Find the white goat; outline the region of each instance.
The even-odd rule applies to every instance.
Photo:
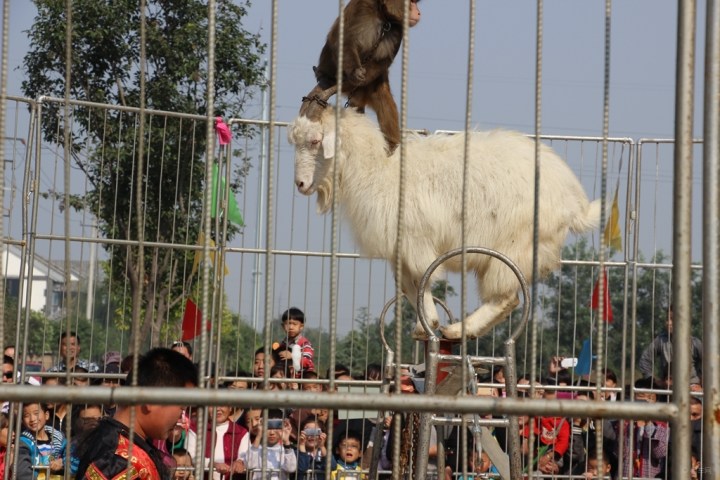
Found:
[[[399,149],[388,158],[382,133],[371,120],[351,109],[342,110],[339,125],[339,152],[335,152],[336,130],[334,108],[327,108],[318,121],[300,115],[288,128],[288,139],[295,147],[295,184],[303,195],[317,194],[318,213],[326,213],[332,206],[334,193],[363,253],[395,262],[400,168]],[[532,274],[534,199],[534,142],[517,132],[492,131],[471,133],[469,156],[469,190],[467,244],[497,250],[512,259],[530,282]],[[433,134],[427,137],[411,136],[407,141],[406,195],[401,256],[403,292],[414,302],[417,297],[417,287],[428,266],[442,254],[461,245],[462,189],[464,135]],[[539,272],[543,275],[558,267],[560,250],[569,230],[578,233],[588,231],[598,224],[601,201],[589,202],[579,181],[564,161],[547,146],[542,146],[540,166],[539,243]],[[471,338],[483,335],[508,316],[519,303],[519,281],[502,261],[483,255],[468,255],[468,269],[476,273],[482,306],[465,319],[466,335]],[[427,320],[434,329],[439,326],[439,317],[428,288],[424,297]],[[461,338],[460,322],[441,329],[447,339]],[[460,271],[460,257],[455,257],[443,265],[449,270]],[[414,334],[420,338],[426,334],[419,323]],[[338,184],[333,187],[333,167],[338,169]]]

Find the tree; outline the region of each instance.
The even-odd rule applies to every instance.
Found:
[[[645,267],[629,270],[627,299],[632,298],[633,274],[635,285],[635,336],[633,344],[631,337],[631,322],[627,326],[627,343],[623,345],[623,333],[622,314],[626,309],[629,322],[633,318],[632,303],[625,304],[625,267],[608,267],[608,285],[615,322],[606,325],[605,350],[606,365],[617,372],[627,368],[634,369],[629,363],[633,349],[636,360],[653,337],[665,328],[667,309],[670,304],[671,280],[671,269]],[[598,314],[589,308],[592,291],[599,274],[597,266],[573,265],[563,265],[560,271],[554,272],[544,281],[541,299],[543,322],[540,326],[539,336],[541,340],[538,363],[544,369],[551,355],[575,356],[579,355],[583,339],[596,337]],[[563,259],[596,260],[598,255],[589,246],[585,238],[563,249]],[[698,318],[702,310],[701,297],[702,285],[700,272],[693,270],[693,318]],[[667,263],[667,258],[661,250],[654,257],[653,264]],[[642,254],[638,262],[644,264]],[[521,340],[517,343],[521,345],[525,342]],[[623,347],[626,355],[623,359]],[[700,322],[695,322],[696,329]]]
[[[338,341],[336,362],[350,367],[351,371],[356,374],[364,373],[366,366],[370,363],[377,363],[382,364],[385,360],[386,353],[380,332],[380,318],[370,319],[368,310],[362,307],[359,311],[355,320],[356,328]],[[401,326],[402,335],[401,352],[397,352],[396,331],[396,318],[386,322],[384,329],[384,337],[388,345],[394,352],[395,362],[414,363],[423,361],[424,352],[419,350],[418,342],[414,341],[413,336],[417,316],[413,307],[407,300],[403,298]],[[456,295],[455,289],[444,280],[440,280],[432,283],[431,290],[434,297],[444,301],[449,297]],[[392,307],[388,312],[388,318],[392,317],[394,311]]]
[[[133,112],[74,106],[70,151],[76,166],[85,173],[90,186],[87,192],[72,197],[73,207],[89,209],[97,218],[100,232],[108,239],[138,240],[137,215],[141,215],[144,240],[167,244],[195,243],[202,224],[203,191],[209,184],[205,178],[205,123],[156,114],[146,116],[145,157],[139,160],[137,152],[139,116]],[[72,4],[72,78],[70,92],[72,97],[112,105],[140,106],[140,13],[134,0],[75,0]],[[148,0],[146,13],[145,98],[148,109],[207,115],[206,85],[208,36],[207,5],[199,0]],[[106,245],[110,259],[110,275],[116,288],[132,293],[143,290],[141,331],[131,333],[145,339],[157,338],[162,320],[179,318],[194,253],[170,248],[146,248],[143,265],[139,263],[138,248]],[[214,98],[216,112],[241,116],[244,104],[262,78],[264,45],[259,36],[241,29],[249,1],[234,2],[223,0],[217,2]],[[64,55],[66,4],[63,0],[34,0],[39,13],[29,31],[30,49],[24,60],[26,78],[22,86],[25,95],[64,97],[66,62]],[[62,104],[44,103],[41,127],[45,140],[62,145],[64,141]],[[231,238],[239,229],[231,224],[225,233],[219,229],[212,234],[223,241]],[[135,184],[139,177],[143,183],[141,198],[137,199]],[[119,323],[129,323],[127,309],[120,312]],[[237,173],[230,186],[238,190]],[[139,213],[136,205],[144,205]]]

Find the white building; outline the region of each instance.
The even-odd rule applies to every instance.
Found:
[[[63,269],[41,257],[35,255],[32,267],[32,274],[28,274],[30,267],[26,257],[24,272],[21,276],[21,270],[23,251],[19,246],[5,244],[3,250],[2,276],[5,280],[6,296],[18,298],[21,308],[27,304],[28,290],[30,294],[30,308],[34,311],[43,312],[47,317],[52,318],[62,314],[64,298],[66,277]],[[76,295],[80,277],[72,270],[70,274],[71,286],[71,295]]]

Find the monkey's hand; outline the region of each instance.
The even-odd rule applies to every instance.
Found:
[[[352,81],[357,84],[364,84],[366,79],[366,69],[362,66],[356,68],[352,71],[351,78]]]

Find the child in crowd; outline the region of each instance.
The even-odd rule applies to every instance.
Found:
[[[588,449],[587,456],[587,466],[584,474],[587,479],[605,478],[609,478],[612,469],[612,465],[610,462],[608,457],[603,450],[603,474],[598,474],[599,463],[596,449]]]
[[[172,480],[193,480],[194,478],[193,470],[194,466],[191,456],[188,451],[182,448],[178,448],[173,451],[172,455],[176,464],[176,469]]]
[[[258,432],[247,452],[241,452],[240,458],[251,474],[247,477],[252,480],[269,479],[290,480],[297,469],[297,458],[296,453],[290,442],[291,424],[283,418],[283,412],[278,409],[269,409],[268,413],[267,428],[267,451],[262,445],[262,425],[257,425]],[[263,456],[267,459],[267,475],[263,478],[262,473]]]
[[[281,360],[289,360],[293,362],[296,378],[301,378],[304,372],[315,371],[313,358],[314,356],[314,351],[311,343],[302,333],[304,329],[305,315],[301,310],[295,307],[292,307],[283,313],[281,318],[283,328],[286,333],[286,338],[280,343],[279,354]],[[293,349],[297,352],[293,358]]]
[[[4,413],[0,413],[0,480],[4,480],[5,465],[8,451],[11,447],[9,421],[8,415]]]
[[[347,430],[337,443],[335,449],[335,454],[331,476],[333,480],[343,476],[347,477],[347,474],[343,475],[338,473],[344,471],[346,472],[351,471],[362,472],[361,460],[363,452],[362,441],[362,435],[358,432],[351,430]],[[360,473],[358,473],[356,478],[360,478]]]
[[[297,458],[298,456],[297,480],[303,480],[309,470],[316,471],[324,471],[327,454],[327,434],[322,430],[321,425],[314,417],[307,417],[300,425],[297,445],[298,449]]]
[[[257,378],[263,378],[265,373],[265,358],[266,354],[270,354],[269,363],[270,370],[280,361],[276,350],[274,349],[270,350],[260,346],[255,352],[253,366],[253,376]],[[252,388],[262,388],[262,383],[254,383]],[[269,350],[267,353],[266,350]]]
[[[78,404],[72,407],[72,413],[73,423],[71,429],[71,440],[75,441],[79,439],[97,426],[104,415],[102,406],[98,404]]]
[[[236,422],[247,430],[249,434],[249,441],[252,443],[261,431],[262,418],[263,410],[259,408],[249,407],[245,412],[242,418],[243,422]]]
[[[471,449],[473,450],[468,452],[468,478],[474,478],[478,475],[500,475],[497,469],[493,464],[487,452],[483,450],[479,455],[477,449]],[[457,480],[466,480],[464,476],[460,475]]]
[[[18,480],[41,479],[46,479],[48,474],[57,475],[63,475],[65,461],[66,441],[63,434],[54,428],[46,424],[49,416],[45,406],[38,402],[24,404],[22,410],[22,423],[23,427],[20,439],[17,476]],[[46,468],[32,468],[34,467],[48,467]],[[71,468],[71,474],[75,473]]]

